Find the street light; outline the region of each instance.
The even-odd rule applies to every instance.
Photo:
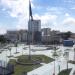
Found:
[[[60,65],[61,61],[59,57],[58,62],[58,68],[60,74]],[[58,52],[58,56],[61,56],[62,55],[62,51],[60,49]]]
[[[74,62],[75,60],[75,47],[74,49]]]
[[[60,74],[60,65],[61,61],[59,59],[58,62],[58,68]]]
[[[58,57],[58,55],[56,51],[56,49],[54,49],[53,55],[51,56],[53,56],[55,60],[54,61],[54,71],[53,75],[55,75],[55,61]]]
[[[2,59],[1,61],[1,68],[2,66]],[[2,53],[3,52],[0,52],[0,56]]]
[[[9,46],[8,49],[10,53],[10,55],[7,57],[10,58],[14,56],[11,54],[11,49]]]
[[[16,50],[15,54],[18,54],[19,52],[17,50],[18,43],[16,41],[15,46]]]
[[[24,47],[22,50],[22,54],[23,56]]]
[[[69,56],[69,52],[66,51],[63,56],[64,56],[65,60],[66,58],[67,66],[67,70],[68,68],[68,64]]]
[[[8,58],[7,53],[8,50],[6,48],[6,64],[7,62],[7,56]]]

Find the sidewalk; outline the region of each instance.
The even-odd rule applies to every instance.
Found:
[[[26,75],[53,75],[54,71],[54,62],[52,62],[50,63],[45,65],[34,70],[27,73],[29,74]],[[66,63],[65,61],[64,61],[60,63],[60,72],[61,71],[67,68]],[[58,66],[59,64],[57,62],[59,61],[55,61],[56,65],[55,66],[55,75],[57,75],[59,72],[59,67]],[[69,68],[73,68],[74,65],[70,64],[68,64],[69,66]]]
[[[75,65],[74,65],[69,75],[75,75],[73,74],[75,71]]]

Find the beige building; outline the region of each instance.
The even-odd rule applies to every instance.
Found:
[[[20,30],[19,33],[19,41],[23,42],[27,42],[28,36],[28,31],[26,30]]]
[[[13,42],[18,40],[18,33],[17,35],[18,31],[7,31],[7,32],[5,36],[7,39]]]
[[[61,32],[57,31],[55,31],[53,30],[52,32],[50,28],[44,28],[41,30],[42,34],[42,42],[45,43],[55,43],[56,41],[56,43],[60,42],[60,36],[57,34]]]
[[[12,31],[7,31],[6,35],[5,36],[6,38],[12,42],[17,42],[15,41],[22,42],[27,42],[27,38],[28,32],[27,30],[20,30],[18,31],[14,30]]]

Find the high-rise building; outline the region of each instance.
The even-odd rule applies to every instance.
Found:
[[[29,20],[28,25],[28,31],[33,32],[39,31],[40,33],[41,29],[41,21],[39,20]]]
[[[29,20],[28,25],[29,36],[29,40],[33,43],[35,42],[39,42],[41,39],[41,21],[39,20]]]

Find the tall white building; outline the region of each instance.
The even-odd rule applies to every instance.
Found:
[[[29,20],[28,25],[28,31],[33,32],[39,31],[40,33],[41,29],[41,21],[39,20]]]
[[[40,41],[41,39],[41,21],[39,20],[31,20],[33,19],[29,20],[28,25],[28,30],[29,34],[28,37],[29,35],[28,39],[30,42],[35,43],[36,41],[36,43]]]

